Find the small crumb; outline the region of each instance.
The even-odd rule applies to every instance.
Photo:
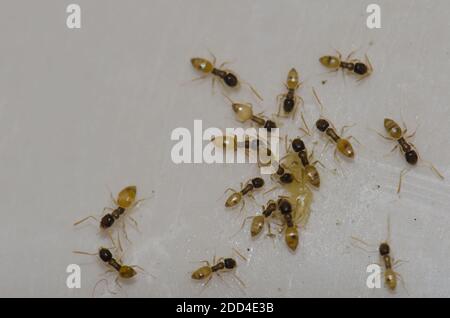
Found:
[[[325,85],[327,82],[327,80],[323,80],[321,81],[322,85]]]

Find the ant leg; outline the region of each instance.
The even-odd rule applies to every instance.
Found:
[[[88,219],[92,218],[93,219],[97,221],[98,223],[98,219],[93,216],[89,216],[85,218],[82,218],[84,219],[78,221],[73,224],[73,226],[76,226],[80,224]]]
[[[216,274],[227,287],[229,287],[229,285],[223,278],[218,271],[217,273],[216,271]]]
[[[263,195],[264,195],[275,190],[276,189],[281,187],[278,185],[276,186],[275,186],[269,190],[263,193]]]
[[[115,280],[115,284],[120,288],[122,288],[121,284],[119,282],[119,276],[117,276]]]
[[[363,250],[368,253],[373,253],[377,252],[376,250],[372,250],[372,251],[365,248],[359,245],[352,241],[351,245],[356,248]],[[364,245],[365,246],[370,247],[374,247],[374,245],[370,244],[369,244],[361,239],[353,236],[351,236],[351,239]]]
[[[213,54],[211,50],[207,49],[209,54],[210,54],[213,60],[212,63],[214,67],[215,65],[217,60],[215,55]]]
[[[98,252],[94,253],[85,252],[81,251],[76,251],[78,250],[72,252],[72,253],[85,255],[94,256],[98,255]]]
[[[212,278],[212,274],[211,276],[209,276],[207,280],[203,285],[203,286],[202,293],[203,291],[206,287]]]
[[[253,216],[248,216],[250,217],[246,217],[243,222],[239,230],[234,234],[229,238],[232,238],[238,234],[244,227],[245,224],[247,220],[253,218]]]
[[[98,286],[98,284],[102,282],[103,281],[106,283],[106,287],[107,291],[111,294],[117,294],[116,292],[109,289],[109,285],[107,279],[102,279],[98,281],[95,285],[92,292],[91,297],[94,298],[95,296],[95,291]]]
[[[286,96],[286,94],[279,94],[277,97],[278,111],[276,115],[278,117],[286,117],[285,115],[281,115],[282,107],[281,98],[285,98]]]
[[[340,160],[337,154],[337,148],[335,148],[334,153],[334,158],[337,163],[340,164]]]
[[[389,136],[386,136],[373,129],[370,130],[372,130],[376,133],[381,137],[387,140],[392,141],[396,141],[396,139]]]
[[[432,163],[428,161],[423,160],[418,152],[417,151],[420,161],[422,162],[426,165],[442,180],[446,179],[444,177]],[[416,148],[412,143],[410,144],[415,148]]]
[[[126,230],[126,226],[125,222],[122,222],[122,229],[125,239],[131,244],[132,244],[131,240],[128,237],[127,231]]]
[[[108,188],[110,195],[110,197],[113,203],[117,206],[118,206],[118,204],[116,200],[113,195],[112,191]]]
[[[311,136],[311,132],[308,126],[304,117],[303,112],[301,112],[301,119],[305,127],[305,129],[301,128],[299,128],[300,130],[306,134],[306,135]]]
[[[242,253],[240,253],[237,249],[233,247],[232,249],[233,251],[234,252],[241,258],[245,261],[248,261],[247,258],[242,255]]]
[[[343,136],[345,132],[346,129],[350,128],[355,126],[357,124],[353,124],[351,125],[346,125],[342,127],[340,131],[340,135]]]
[[[131,216],[129,215],[127,216],[130,221],[132,221],[133,224],[136,230],[140,233],[141,233],[141,232],[138,226],[138,222]]]
[[[323,114],[323,111],[324,107],[317,94],[314,87],[312,88],[313,94],[314,96],[319,105],[320,114]]]
[[[242,286],[243,287],[245,288],[246,286],[244,282],[233,272],[230,273],[234,276],[234,277]]]
[[[243,83],[247,85],[256,97],[261,101],[263,101],[263,99],[256,89],[250,84],[248,82],[242,81]]]
[[[402,284],[402,286],[405,290],[408,295],[409,295],[409,292],[407,288],[406,287],[405,281],[404,280],[401,274],[397,272],[394,272],[396,276],[398,276],[400,281]]]
[[[391,154],[396,150],[397,150],[397,149],[399,146],[397,143],[391,150],[390,152],[384,155],[385,157],[390,155]]]
[[[191,81],[194,81],[192,82],[202,80],[206,78],[206,77],[210,75],[208,74],[204,74],[206,75],[202,75],[202,76],[191,79]]]
[[[404,263],[408,263],[408,261],[399,259],[397,260],[395,260],[392,265],[392,268],[397,268],[404,264]]]
[[[242,205],[240,211],[241,214],[242,212],[243,211],[245,206],[245,201],[246,203],[245,199],[242,199]]]
[[[274,235],[271,231],[271,226],[269,220],[267,223],[268,230],[268,234],[266,234],[266,236],[272,238],[272,239],[275,238],[275,233]]]
[[[227,192],[231,191],[234,195],[234,193],[238,193],[239,192],[232,188],[227,188],[224,192],[222,196],[217,200],[220,200]]]
[[[361,142],[353,136],[351,135],[352,136],[348,136],[347,139],[348,140],[352,139],[356,141],[360,146],[361,144]]]
[[[323,154],[327,149],[331,142],[328,138],[324,146],[324,148],[323,148],[321,153]]]
[[[406,168],[402,170],[400,174],[398,186],[397,191],[397,193],[400,193],[401,189],[402,181],[403,177],[411,170],[408,168]]]

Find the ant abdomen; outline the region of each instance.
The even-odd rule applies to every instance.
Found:
[[[134,277],[137,273],[131,266],[126,265],[122,265],[119,270],[119,273],[120,277],[125,278],[130,278]]]
[[[291,227],[287,227],[285,233],[285,239],[286,243],[291,250],[294,251],[295,251],[298,245],[299,241],[299,237],[297,227],[295,225]]]
[[[237,205],[241,202],[242,198],[242,194],[239,192],[235,192],[227,199],[225,203],[225,207],[233,207]]]
[[[305,172],[309,182],[314,186],[317,187],[321,186],[320,185],[320,176],[317,170],[314,166],[310,165],[309,165],[305,167]]]
[[[340,59],[337,58],[333,56],[322,56],[319,60],[321,64],[325,66],[325,67],[334,68],[338,68],[340,65]]]
[[[254,217],[251,226],[251,236],[254,237],[258,235],[262,230],[264,226],[265,222],[265,217],[262,215],[258,215]]]
[[[199,269],[192,273],[192,279],[201,280],[211,275],[212,272],[211,267],[208,266],[204,266],[200,268]]]
[[[354,156],[354,151],[352,146],[350,142],[346,139],[340,138],[337,142],[337,147],[339,151],[340,152],[344,155],[349,158],[353,158]]]

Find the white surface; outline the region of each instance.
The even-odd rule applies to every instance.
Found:
[[[239,1],[239,5],[224,1],[76,1],[82,8],[82,30],[75,31],[65,28],[65,9],[69,1],[2,1],[0,7],[0,188],[2,207],[0,227],[0,296],[90,296],[94,285],[106,268],[93,257],[72,255],[72,249],[91,251],[109,244],[93,223],[74,228],[73,222],[89,214],[99,215],[103,207],[110,204],[107,186],[115,193],[128,184],[137,184],[140,197],[155,193],[134,215],[142,233],[128,229],[133,244],[126,249],[125,262],[140,265],[157,278],[142,275],[122,289],[121,296],[246,296],[289,297],[312,296],[392,297],[409,295],[400,285],[396,294],[365,288],[366,264],[378,261],[378,257],[350,246],[352,234],[376,245],[386,238],[386,216],[391,213],[392,229],[391,245],[394,257],[409,261],[398,269],[404,279],[410,296],[450,296],[449,255],[450,188],[449,139],[449,29],[450,3],[446,1],[377,1],[382,7],[382,30],[367,30],[365,7],[373,1]],[[315,85],[326,107],[326,114],[338,127],[350,123],[358,124],[349,131],[361,141],[354,163],[344,163],[345,176],[335,176],[321,169],[322,187],[315,195],[312,216],[295,255],[290,254],[281,238],[273,245],[269,239],[250,240],[248,227],[232,239],[243,220],[223,207],[222,192],[257,174],[257,167],[245,165],[175,165],[170,161],[171,131],[178,126],[192,129],[194,119],[203,119],[204,127],[237,127],[230,109],[219,94],[212,95],[209,81],[188,83],[196,75],[188,60],[194,56],[208,57],[208,48],[221,60],[235,60],[231,67],[261,92],[266,100],[255,108],[275,113],[275,96],[284,90],[282,84],[290,67],[295,66],[307,82],[299,92],[305,100],[305,114],[311,126],[318,115],[310,92]],[[436,164],[447,179],[441,182],[425,166],[414,169],[406,178],[401,198],[395,194],[399,171],[407,165],[399,154],[383,157],[392,147],[368,128],[382,129],[383,118],[389,116],[400,121],[400,109],[412,130],[420,122],[415,143],[424,158]],[[189,277],[196,264],[191,262],[229,254],[233,245],[248,255],[248,263],[239,263],[237,274],[247,283],[244,294],[230,277],[224,277],[226,284],[216,277],[205,290]],[[345,54],[361,46],[356,56],[361,57],[367,50],[376,71],[359,86],[351,76],[325,74],[317,58],[337,48]],[[82,265],[82,288],[71,290],[66,287],[66,265],[73,263]],[[299,123],[286,122],[282,130],[295,137]],[[324,163],[333,167],[332,150],[323,154]],[[251,96],[243,89],[237,97],[250,100]],[[105,286],[99,285],[97,296],[102,294]],[[270,197],[256,197],[261,204]]]

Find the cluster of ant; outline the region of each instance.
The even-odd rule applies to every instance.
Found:
[[[89,219],[93,219],[98,223],[101,230],[105,232],[110,239],[113,245],[111,248],[104,247],[100,247],[97,252],[92,252],[74,251],[74,253],[87,255],[98,256],[100,260],[109,266],[109,269],[104,273],[117,272],[115,284],[120,287],[119,278],[128,280],[136,276],[137,274],[136,268],[145,273],[144,269],[137,265],[127,265],[123,264],[122,259],[123,250],[119,233],[117,233],[117,242],[114,241],[112,232],[116,223],[121,222],[121,229],[126,240],[129,241],[126,229],[125,219],[121,216],[127,213],[127,220],[132,221],[134,226],[137,228],[137,222],[130,214],[131,210],[138,206],[139,203],[145,200],[145,199],[136,200],[137,192],[137,186],[127,186],[119,192],[116,200],[111,193],[111,198],[116,208],[105,207],[103,212],[108,211],[99,221],[95,216],[90,215],[74,223],[74,227]],[[108,287],[108,281],[105,279],[100,279],[95,285],[91,294],[94,295],[96,287],[100,282],[105,281]],[[115,250],[118,252],[118,256],[114,257],[111,250]],[[115,292],[108,289],[110,293],[115,294]]]
[[[278,226],[278,233],[284,233],[284,239],[289,249],[294,252],[299,244],[299,227],[304,228],[310,216],[313,193],[312,189],[317,190],[320,186],[320,175],[316,168],[317,164],[324,166],[320,161],[313,159],[313,152],[309,153],[302,136],[292,139],[288,148],[286,135],[286,153],[278,162],[276,171],[270,178],[278,184],[275,188],[282,188],[285,193],[267,201],[260,214],[246,218],[240,229],[244,227],[246,220],[251,219],[250,233],[252,238],[258,237],[266,224],[268,229],[268,236],[272,238],[276,236],[271,230],[271,224]],[[312,92],[320,108],[321,113],[320,117],[315,123],[316,129],[328,139],[324,149],[331,143],[335,144],[334,159],[339,162],[338,153],[351,160],[355,158],[355,152],[350,140],[355,138],[351,136],[343,137],[345,129],[350,126],[343,126],[339,133],[331,121],[323,117],[323,106],[314,88]],[[238,88],[241,82],[247,85],[257,98],[262,100],[260,94],[249,84],[240,80],[232,70],[222,68],[225,63],[215,68],[216,59],[213,55],[213,62],[203,58],[191,58],[191,64],[196,70],[204,73],[198,80],[211,76],[214,85],[217,79],[225,90]],[[293,67],[288,73],[287,80],[285,84],[287,92],[277,96],[278,111],[275,115],[280,118],[295,118],[297,109],[303,107],[304,101],[296,92],[302,85],[297,70]],[[337,56],[323,56],[319,60],[322,65],[333,71],[343,70],[356,76],[358,82],[372,74],[373,68],[366,54],[364,62],[357,59],[350,59],[353,52],[344,60],[339,52]],[[408,164],[416,165],[420,158],[415,147],[409,140],[415,133],[407,135],[406,124],[403,129],[393,120],[386,118],[383,124],[389,136],[380,135],[384,138],[396,142],[395,146],[392,150],[400,149]],[[278,126],[275,120],[271,120],[260,114],[254,114],[251,103],[235,102],[225,95],[230,103],[238,121],[242,123],[249,122],[255,123],[262,128],[266,128],[268,133]],[[226,190],[232,192],[225,202],[225,207],[233,208],[241,204],[241,210],[244,209],[246,196],[254,200],[253,193],[265,186],[264,178],[256,177],[242,184],[239,191],[230,188]],[[394,264],[390,255],[390,248],[387,240],[379,245],[378,251],[385,267],[384,280],[387,287],[391,290],[395,290],[399,274],[393,270]],[[224,262],[195,271],[191,278],[197,279],[210,278],[211,274],[223,269],[231,270],[236,267],[236,261],[233,260],[228,267]],[[212,140],[217,147],[227,148],[231,145],[232,150],[236,151],[237,145],[236,136],[222,136]],[[400,175],[397,192],[400,192],[403,177],[410,169],[403,169]],[[302,113],[301,118],[305,127],[299,129],[310,136],[310,132]],[[422,160],[442,179],[444,178],[431,163]],[[249,143],[245,142],[245,149],[249,150]],[[202,271],[207,275],[199,275]],[[258,145],[263,144],[258,139]]]

